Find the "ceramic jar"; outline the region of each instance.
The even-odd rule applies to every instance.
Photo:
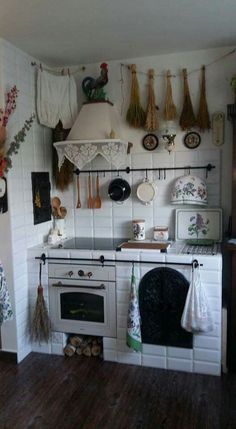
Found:
[[[169,237],[169,233],[168,226],[156,226],[155,228],[154,226],[153,236],[154,240],[159,241],[167,241]]]
[[[140,241],[145,239],[145,220],[143,219],[136,219],[132,221],[133,227],[133,236],[134,240]]]

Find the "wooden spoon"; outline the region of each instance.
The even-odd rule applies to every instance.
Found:
[[[94,208],[98,209],[101,208],[101,200],[99,192],[99,176],[97,173],[96,182],[96,196],[94,200]]]
[[[61,205],[60,209],[62,218],[63,219],[66,217],[67,211],[66,207],[62,207]]]
[[[59,216],[60,218],[61,216],[61,210],[60,212],[61,200],[60,201],[59,197],[53,197],[52,200],[52,206],[57,212]]]
[[[77,177],[77,203],[76,208],[81,208],[80,193],[80,185],[79,174]]]
[[[89,172],[88,183],[88,197],[87,204],[88,208],[92,209],[93,207],[93,202],[92,191],[92,187],[91,176]]]

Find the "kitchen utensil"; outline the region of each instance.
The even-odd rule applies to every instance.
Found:
[[[99,176],[97,173],[96,182],[96,196],[94,200],[94,208],[98,208],[97,209],[101,208],[101,200],[99,192]]]
[[[76,208],[81,208],[80,193],[80,183],[79,174],[77,177],[77,203]]]
[[[92,195],[92,185],[91,176],[89,172],[88,183],[88,194],[87,207],[91,209],[92,209],[94,205],[94,201]]]
[[[64,207],[60,207],[61,215],[63,220],[66,216],[67,214],[67,209]]]
[[[52,208],[56,210],[59,216],[60,218],[61,216],[61,210],[60,212],[61,200],[60,201],[59,197],[53,197],[52,200]]]
[[[156,194],[156,188],[154,184],[152,183],[146,178],[142,183],[138,185],[137,190],[137,196],[140,201],[144,204],[147,205],[151,203],[154,199]]]
[[[131,189],[129,183],[125,180],[121,178],[116,178],[110,182],[108,189],[108,193],[110,197],[113,201],[120,202],[122,202],[129,198],[129,197],[131,193]]]
[[[47,306],[43,294],[43,289],[41,281],[42,267],[42,262],[40,262],[39,267],[39,284],[37,288],[37,298],[34,311],[31,329],[31,337],[33,341],[38,341],[40,345],[42,341],[48,342],[50,337],[50,327],[51,323],[49,318]]]

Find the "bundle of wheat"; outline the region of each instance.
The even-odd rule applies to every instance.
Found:
[[[128,123],[132,126],[136,128],[141,128],[144,126],[145,122],[145,113],[140,103],[140,99],[139,86],[136,73],[136,65],[132,64],[130,68],[131,70],[132,81],[131,84],[131,89],[130,104],[126,115],[126,119]]]
[[[190,129],[196,125],[196,119],[193,110],[189,89],[187,74],[187,69],[183,69],[183,73],[184,93],[184,101],[179,123],[181,127],[182,130],[186,130]]]
[[[202,66],[202,68],[201,75],[202,73],[201,88],[200,97],[199,108],[197,118],[197,125],[201,131],[209,130],[211,127],[210,118],[207,103],[206,96],[206,92],[205,71],[205,66]]]
[[[164,119],[167,121],[171,121],[176,119],[177,117],[177,110],[173,100],[172,92],[171,79],[171,74],[170,70],[168,70],[166,76],[166,96],[164,110]]]
[[[148,102],[146,116],[145,129],[148,131],[154,131],[158,130],[159,126],[158,109],[155,102],[154,83],[154,71],[155,70],[151,69],[148,72]]]

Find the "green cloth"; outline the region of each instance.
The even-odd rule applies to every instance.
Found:
[[[138,352],[142,351],[141,327],[138,296],[136,288],[136,279],[134,273],[134,266],[132,269],[131,283],[130,298],[128,312],[127,329],[126,342],[129,347]]]

